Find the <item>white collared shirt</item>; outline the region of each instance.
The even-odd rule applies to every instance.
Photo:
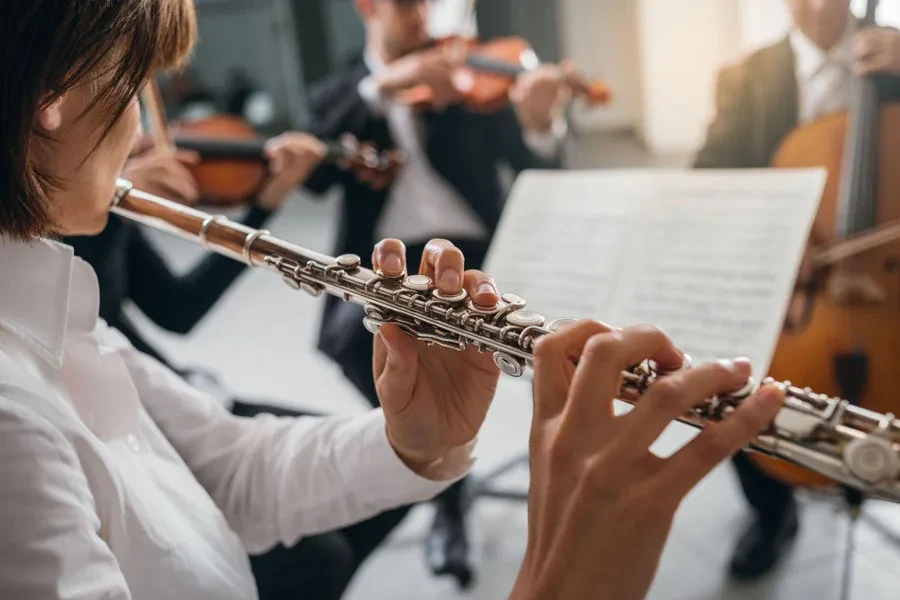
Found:
[[[359,93],[372,109],[384,115],[395,143],[404,154],[404,163],[391,186],[387,203],[375,228],[375,239],[396,238],[410,244],[421,243],[438,236],[460,239],[484,240],[488,232],[480,219],[455,189],[433,169],[424,150],[421,121],[408,106],[379,97],[373,85],[372,75],[359,82]],[[566,133],[566,121],[561,119],[556,121],[552,130],[546,134],[524,133],[524,140],[531,150],[544,158],[550,159],[558,153]],[[381,60],[367,53],[364,58],[370,74],[375,75],[386,67]]]
[[[229,414],[217,400],[194,389],[161,364],[135,350],[123,336],[98,319],[99,296],[95,273],[66,246],[50,241],[14,242],[0,240],[0,505],[4,514],[0,535],[0,598],[88,600],[246,600],[258,597],[246,553],[264,551],[280,542],[290,546],[303,536],[338,528],[389,508],[431,497],[447,485],[417,477],[402,464],[387,441],[383,416],[378,410],[352,417],[280,419],[269,416],[246,420]],[[469,465],[461,465],[452,476],[461,476]]]
[[[791,31],[789,40],[795,56],[795,70],[799,93],[799,119],[801,124],[806,124],[821,116],[845,110],[848,105],[853,75],[852,66],[853,62],[852,47],[857,25],[855,19],[849,19],[847,27],[842,37],[830,51],[825,52],[796,28]]]

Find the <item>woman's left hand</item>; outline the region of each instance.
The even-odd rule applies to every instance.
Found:
[[[468,444],[474,440],[485,418],[495,393],[499,372],[489,353],[482,353],[471,347],[458,351],[418,342],[395,325],[384,324],[375,338],[373,367],[376,387],[386,420],[389,439],[395,451],[413,471],[428,476],[427,469],[442,459],[450,459],[456,449],[468,457]],[[494,306],[500,299],[492,278],[478,271],[465,271],[463,254],[447,240],[432,240],[426,247],[418,273],[431,277],[440,292],[453,295],[464,288],[477,305]],[[406,270],[404,244],[398,240],[384,240],[376,246],[373,256],[373,267],[388,276],[398,276]]]

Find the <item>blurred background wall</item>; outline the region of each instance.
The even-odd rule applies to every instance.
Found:
[[[482,0],[476,4],[477,28],[485,36],[519,34],[529,38],[540,56],[548,61],[570,56],[587,74],[607,79],[616,94],[613,103],[604,110],[587,111],[577,106],[573,108],[573,122],[578,133],[589,134],[612,131],[632,133],[650,154],[662,156],[689,153],[697,146],[712,115],[715,75],[720,66],[785,35],[790,24],[783,0]],[[273,129],[302,126],[305,118],[305,92],[308,86],[362,48],[363,31],[351,0],[199,0],[201,42],[190,73],[212,91],[225,88],[235,67],[244,70],[272,99]],[[435,0],[433,31],[436,35],[477,29],[467,15],[466,0]],[[900,26],[900,0],[881,0],[881,22]],[[854,0],[854,10],[861,11],[866,0]]]

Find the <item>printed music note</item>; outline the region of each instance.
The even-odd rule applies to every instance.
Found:
[[[590,317],[621,326],[649,322],[661,326],[696,362],[738,356],[749,358],[757,375],[768,369],[825,180],[824,170],[680,171],[676,170],[538,171],[525,173],[517,180],[488,257],[486,270],[494,276],[501,289],[523,296],[531,308],[552,317]]]

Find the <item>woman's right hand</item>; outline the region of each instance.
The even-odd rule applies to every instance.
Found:
[[[672,373],[652,384],[631,412],[617,417],[612,407],[621,385],[621,371],[648,358],[654,360],[662,369],[674,371],[683,363],[683,356],[660,330],[646,326],[618,330],[586,320],[539,339],[535,349],[534,414],[530,445],[531,479],[528,508],[529,527],[526,555],[511,598],[515,600],[546,598],[615,598],[619,600],[643,599],[651,583],[676,510],[684,496],[717,465],[741,449],[773,420],[785,398],[779,387],[764,387],[724,420],[706,427],[698,436],[666,460],[648,450],[669,423],[709,397],[738,390],[746,383],[751,368],[745,360],[715,362]]]
[[[122,172],[122,177],[132,182],[136,189],[188,205],[195,204],[199,199],[199,189],[195,180],[186,165],[198,164],[200,157],[195,152],[169,148],[153,148],[129,158]]]

